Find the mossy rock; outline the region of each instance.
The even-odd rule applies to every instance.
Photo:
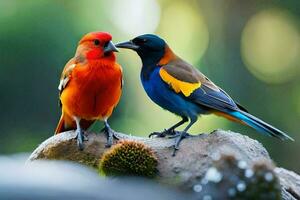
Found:
[[[274,171],[274,165],[267,160],[261,160],[257,161],[252,165],[248,165],[245,161],[236,159],[233,155],[222,155],[219,159],[214,162],[212,167],[209,168],[204,177],[198,184],[194,185],[194,189],[196,196],[203,198],[212,199],[225,199],[242,200],[246,199],[281,200],[281,187],[278,179]]]

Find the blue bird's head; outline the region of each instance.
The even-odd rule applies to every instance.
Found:
[[[153,64],[157,64],[165,54],[165,49],[167,45],[165,41],[163,39],[156,35],[152,34],[145,34],[134,38],[134,39],[124,42],[116,44],[116,47],[121,48],[131,49],[135,51],[140,57],[143,63],[143,66]]]

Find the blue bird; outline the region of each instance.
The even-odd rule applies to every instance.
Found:
[[[134,50],[140,57],[142,61],[142,67],[140,75],[142,84],[147,94],[151,100],[163,108],[181,117],[183,119],[171,127],[161,132],[155,132],[149,135],[156,135],[162,137],[169,135],[175,136],[174,152],[179,149],[180,141],[190,135],[187,132],[192,125],[197,121],[199,115],[204,114],[215,114],[251,127],[261,133],[278,138],[282,140],[293,140],[287,134],[256,117],[252,115],[244,108],[236,102],[223,90],[215,84],[199,71],[191,65],[173,53],[173,52],[164,40],[156,35],[150,34],[145,34],[128,41],[117,44],[116,47]],[[189,120],[191,121],[182,132],[176,132],[175,129]]]

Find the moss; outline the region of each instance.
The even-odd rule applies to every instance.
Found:
[[[91,153],[90,153],[83,151],[79,151],[75,142],[74,143],[73,141],[74,145],[70,145],[69,142],[64,142],[66,143],[62,143],[62,145],[55,147],[47,148],[43,153],[43,157],[41,157],[41,159],[46,158],[50,160],[66,160],[78,162],[85,165],[95,168],[99,167],[98,166],[99,158],[95,157],[96,156]]]
[[[137,176],[154,177],[157,171],[157,159],[154,153],[151,148],[147,146],[143,143],[135,141],[130,141],[122,140],[118,144],[114,145],[111,149],[104,153],[101,159],[99,164],[99,168],[100,172],[106,175],[111,176],[125,176],[132,175]]]

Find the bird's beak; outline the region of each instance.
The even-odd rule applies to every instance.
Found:
[[[112,41],[111,40],[105,48],[104,46],[104,53],[113,52],[118,52],[118,50],[115,45],[114,45]]]
[[[116,47],[121,48],[129,49],[136,50],[140,47],[139,46],[135,44],[130,40],[130,41],[123,42],[116,44]]]

